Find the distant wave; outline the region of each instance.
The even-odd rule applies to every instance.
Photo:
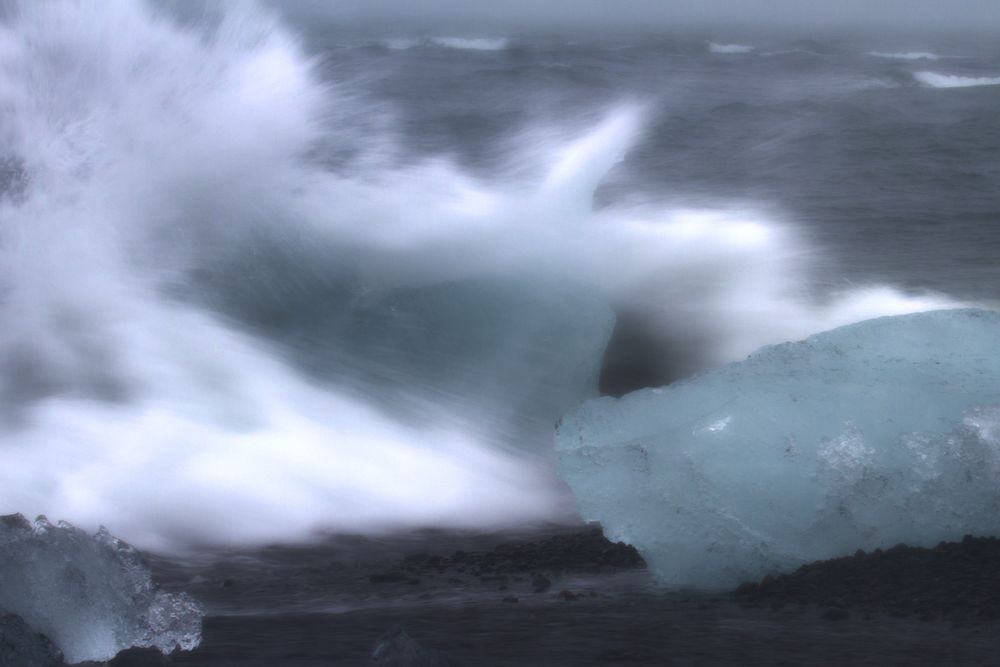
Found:
[[[441,37],[419,38],[390,38],[381,41],[382,46],[394,50],[407,50],[419,47],[438,47],[465,50],[488,51],[498,51],[506,49],[509,43],[508,38],[469,38],[445,36]]]
[[[1000,77],[969,77],[936,73],[934,72],[923,71],[914,73],[914,78],[920,83],[926,86],[936,88],[958,88],[988,86],[993,86],[1000,85]]]
[[[815,56],[824,56],[825,54],[819,52],[806,49],[794,48],[796,49],[789,49],[765,52],[760,55],[769,57],[776,56],[800,54]]]
[[[943,56],[929,52],[869,52],[868,55],[883,58],[901,60],[939,60]]]
[[[393,50],[407,50],[419,46],[423,41],[419,39],[409,38],[392,38],[382,41],[382,45]]]
[[[749,45],[735,44],[726,44],[713,42],[709,44],[710,52],[720,54],[743,54],[752,52],[755,48]]]
[[[503,50],[507,48],[509,40],[505,38],[472,38],[450,37],[435,37],[430,40],[433,45],[448,48],[467,50],[496,51]]]

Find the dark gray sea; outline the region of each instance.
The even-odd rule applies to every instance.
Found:
[[[584,128],[617,103],[631,99],[648,103],[650,111],[640,139],[603,183],[597,195],[598,205],[629,198],[666,199],[691,206],[733,201],[765,206],[807,234],[825,268],[814,279],[827,287],[882,281],[974,299],[997,298],[997,217],[1000,206],[1000,86],[1000,52],[992,40],[895,35],[875,37],[736,34],[726,39],[705,35],[651,35],[629,39],[516,37],[473,40],[460,49],[421,39],[350,40],[317,34],[309,43],[324,59],[323,72],[334,80],[353,78],[374,101],[390,105],[399,114],[398,130],[410,156],[449,155],[476,174],[497,175],[522,131],[536,126]]]

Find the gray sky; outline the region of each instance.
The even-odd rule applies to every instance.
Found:
[[[307,15],[328,17],[339,22],[358,24],[398,26],[453,26],[484,30],[505,28],[556,28],[562,26],[670,28],[690,24],[742,24],[758,26],[855,27],[915,29],[961,29],[969,27],[1000,31],[1000,0],[270,0],[292,15]]]

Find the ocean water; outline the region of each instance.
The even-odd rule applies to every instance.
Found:
[[[0,513],[46,514],[92,529],[102,524],[143,549],[164,553],[308,541],[326,532],[380,533],[423,527],[490,529],[574,519],[572,500],[552,474],[551,427],[563,411],[588,397],[659,384],[742,357],[756,348],[871,317],[960,305],[990,306],[1000,300],[1000,52],[994,42],[907,37],[673,33],[638,37],[506,35],[353,35],[348,27],[291,19],[244,4],[183,15],[136,2],[26,2],[6,8],[0,38]]]

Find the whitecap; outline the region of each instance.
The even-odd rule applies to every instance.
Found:
[[[881,58],[912,61],[913,60],[939,60],[943,56],[930,52],[869,52],[868,55]]]
[[[709,45],[710,52],[718,54],[745,54],[753,52],[755,47],[749,45],[721,43],[711,42]]]
[[[1000,77],[969,77],[965,76],[944,74],[926,71],[923,71],[914,73],[914,78],[920,83],[926,86],[934,88],[962,88],[1000,85]]]
[[[446,37],[434,37],[430,39],[430,42],[439,47],[449,48],[462,50],[485,51],[498,51],[506,49],[510,41],[505,38],[480,38]]]

